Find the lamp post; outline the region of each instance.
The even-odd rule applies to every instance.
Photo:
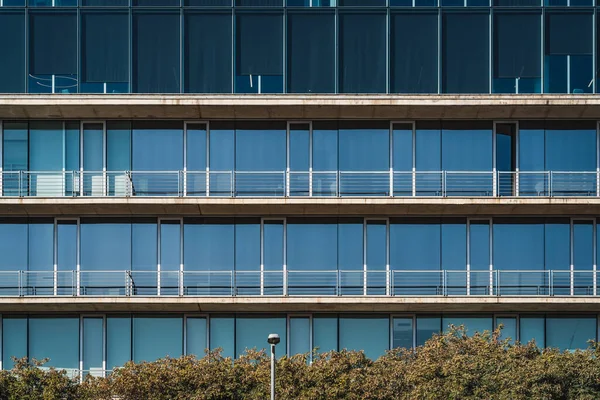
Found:
[[[280,342],[280,338],[278,334],[272,333],[274,334],[269,334],[267,341],[271,346],[271,400],[275,400],[275,346]]]

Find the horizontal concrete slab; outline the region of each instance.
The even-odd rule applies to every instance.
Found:
[[[70,312],[295,312],[474,312],[600,312],[600,297],[478,297],[472,296],[456,297],[371,297],[217,297],[205,298],[183,297],[129,297],[97,298],[93,297],[9,298],[0,299],[0,313]]]
[[[272,215],[286,216],[299,215],[350,215],[373,216],[434,215],[576,215],[600,215],[600,198],[593,197],[575,198],[416,198],[195,198],[161,197],[91,198],[87,197],[71,198],[0,198],[0,215],[5,216],[21,215],[43,216],[118,215],[167,215],[190,216],[243,215],[267,216]]]
[[[124,94],[112,95],[19,94],[15,95],[0,95],[0,119],[149,119],[153,118],[170,119],[387,119],[395,120],[432,119],[543,119],[600,118],[600,96],[596,95],[551,94],[505,95],[307,95],[196,95],[188,94],[172,95]]]

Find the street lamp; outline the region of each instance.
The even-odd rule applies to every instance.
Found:
[[[280,342],[280,338],[278,334],[274,333],[269,334],[267,341],[271,346],[271,400],[275,400],[275,346]]]

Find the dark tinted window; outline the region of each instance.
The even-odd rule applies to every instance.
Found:
[[[25,76],[25,22],[23,13],[0,13],[0,37],[4,38],[0,43],[0,54],[2,54],[2,60],[0,63],[0,93],[15,93],[24,92],[25,86],[24,82]]]

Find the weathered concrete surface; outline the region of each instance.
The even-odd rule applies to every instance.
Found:
[[[428,215],[567,215],[571,216],[584,215],[600,215],[600,198],[591,197],[577,198],[426,198],[231,198],[191,198],[165,197],[91,198],[87,197],[71,198],[0,198],[0,216],[25,215],[71,216],[88,215],[149,215],[158,216],[167,215],[190,216],[243,215],[279,215],[283,216],[302,215],[356,215],[379,216]]]
[[[600,297],[477,297],[473,296],[455,297],[382,297],[371,296],[367,297],[213,297],[209,298],[187,297],[68,297],[4,298],[0,299],[0,313],[24,313],[47,312],[67,313],[72,312],[249,312],[386,312],[394,313],[399,312],[600,312]]]
[[[551,94],[505,95],[327,95],[204,95],[182,94],[174,95],[124,94],[112,95],[19,94],[15,95],[0,95],[0,119],[115,119],[119,118],[146,119],[158,118],[165,119],[387,119],[395,120],[428,119],[552,119],[600,118],[600,95]]]

